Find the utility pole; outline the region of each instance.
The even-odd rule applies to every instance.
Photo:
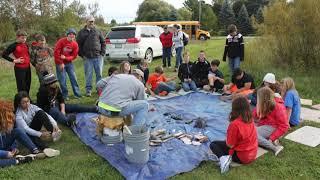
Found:
[[[202,0],[199,0],[199,25],[200,23],[199,28],[200,30],[201,22],[201,8],[202,10],[201,6]]]

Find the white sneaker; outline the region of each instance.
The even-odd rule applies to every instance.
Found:
[[[225,155],[227,156],[222,156],[218,159],[220,159],[220,166],[221,174],[228,172],[229,170],[230,163],[232,162],[232,157],[229,155]]]
[[[62,132],[63,131],[59,130],[52,133],[52,138],[53,142],[55,142],[59,140],[61,138]]]
[[[47,148],[43,150],[43,153],[48,157],[54,157],[60,155],[60,151],[58,150],[53,149],[51,148]]]
[[[276,157],[284,148],[283,146],[279,145],[280,146],[276,146],[276,151],[274,153]]]

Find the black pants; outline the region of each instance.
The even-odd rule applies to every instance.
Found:
[[[14,67],[15,74],[16,80],[17,90],[18,92],[22,91],[26,91],[29,94],[31,82],[31,71],[30,67],[25,69],[23,68]]]
[[[209,84],[209,80],[207,79],[195,79],[196,86],[199,88],[203,88],[204,85],[208,85]]]
[[[31,128],[37,131],[40,131],[43,125],[45,127],[47,131],[53,132],[53,127],[48,116],[47,115],[44,111],[40,110],[35,115],[30,125],[30,129]],[[48,147],[46,143],[38,137],[34,136],[30,136],[31,139],[36,146],[41,150],[42,150]]]
[[[225,141],[214,141],[210,144],[210,148],[215,155],[219,158],[222,156],[229,155],[229,150],[231,149],[227,146]],[[241,163],[241,162],[237,155],[236,150],[232,156],[232,160],[237,163]]]

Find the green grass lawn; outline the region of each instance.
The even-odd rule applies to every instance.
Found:
[[[72,131],[62,125],[63,135],[61,141],[51,145],[52,147],[61,150],[61,155],[54,158],[36,161],[30,164],[0,169],[0,179],[100,179],[123,179],[120,173],[115,169],[106,161],[98,156],[81,142]],[[197,168],[190,172],[179,175],[173,177],[173,179],[267,179],[320,179],[320,162],[318,159],[320,155],[320,151],[319,147],[313,148],[298,144],[282,139],[281,142],[285,147],[284,151],[276,158],[271,152],[261,157],[257,161],[250,165],[233,168],[230,172],[225,175],[220,175],[219,169],[211,162],[203,162]],[[205,50],[209,60],[216,58],[221,59],[224,46],[224,39],[213,39],[213,40],[202,42],[192,42],[187,48],[191,53],[191,59],[196,59],[197,55],[200,50]],[[1,98],[12,100],[16,91],[16,87],[13,68],[10,64],[0,61],[1,70],[0,73],[1,78],[0,81],[1,86],[0,95]],[[320,94],[317,88],[315,92],[310,89],[314,86],[313,82],[318,82],[316,76],[312,76],[305,74],[303,77],[301,74],[290,72],[290,74],[296,81],[298,89],[302,97],[311,98],[317,102],[320,102]],[[83,94],[85,91],[85,87],[83,63],[79,58],[75,63],[79,84]],[[79,100],[73,99],[72,92],[69,84],[70,103],[93,104],[97,98],[95,93],[92,98],[84,97]],[[39,86],[37,78],[33,70],[31,96],[34,101],[36,93]],[[267,69],[260,67],[266,71],[277,72],[282,77],[286,75],[284,72],[289,72],[282,69],[273,68]],[[228,68],[226,63],[222,63],[220,67],[224,74],[227,80],[230,79]],[[252,68],[257,71],[252,72],[260,83],[263,76],[264,71]],[[161,59],[157,58],[150,66],[152,72],[155,66],[161,65]],[[170,76],[176,76],[172,69],[166,69],[165,72]],[[111,64],[106,62],[103,75],[107,75],[107,70]],[[310,125],[320,127],[320,124],[305,122],[301,125]],[[250,63],[243,66],[250,68]],[[305,83],[311,81],[311,86]]]

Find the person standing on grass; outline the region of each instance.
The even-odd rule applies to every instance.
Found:
[[[295,90],[295,85],[293,79],[289,77],[282,79],[281,83],[282,89],[282,90],[281,94],[284,100],[284,105],[285,103],[288,119],[288,121],[291,127],[299,125],[300,121],[301,105],[300,98],[298,93],[296,89]]]
[[[16,33],[16,42],[8,46],[4,51],[2,55],[3,58],[9,61],[14,63],[14,69],[16,81],[17,89],[18,93],[20,91],[25,91],[29,94],[31,83],[31,79],[30,58],[29,49],[26,42],[27,38],[27,34],[26,32],[22,30],[18,30]]]
[[[273,151],[276,156],[285,148],[279,144],[278,139],[282,136],[288,131],[289,127],[288,119],[285,106],[282,99],[274,97],[274,92],[268,87],[264,87],[259,89],[257,93],[257,105],[253,112],[253,116],[257,124],[258,138],[259,147],[260,146],[264,147]]]
[[[238,96],[233,100],[232,105],[232,109],[229,118],[230,123],[227,130],[227,134],[226,141],[215,141],[211,142],[210,147],[213,153],[217,156],[217,161],[219,158],[221,173],[225,173],[229,170],[229,166],[232,161],[243,164],[248,164],[254,161],[256,158],[258,147],[257,133],[252,116],[249,103],[247,99],[243,96]]]
[[[35,67],[37,75],[38,75],[39,80],[40,84],[42,80],[44,75],[42,74],[45,72],[53,73],[53,67],[51,61],[50,61],[53,56],[53,50],[47,46],[45,36],[41,34],[39,34],[35,36],[36,41],[31,44],[30,53],[31,64]]]
[[[173,28],[174,32],[173,31],[172,41],[174,44],[174,45],[176,52],[176,57],[175,72],[177,72],[179,67],[183,60],[182,59],[183,50],[184,46],[183,41],[183,33],[181,29],[181,26],[177,24],[175,24]]]
[[[163,49],[162,47],[163,52],[162,59],[163,67],[166,68],[168,64],[169,69],[171,66],[171,61],[172,47],[173,43],[172,41],[173,33],[169,32],[168,27],[166,26],[164,27],[164,31],[159,37],[162,44]]]
[[[44,141],[51,140],[55,142],[60,139],[62,132],[59,128],[56,121],[49,115],[37,106],[30,103],[30,97],[24,90],[15,95],[14,102],[14,110],[16,118],[16,127],[19,128],[24,129],[31,139],[34,144],[41,150],[43,150],[48,147]],[[46,131],[40,131],[44,125]]]
[[[94,69],[96,76],[96,82],[97,82],[102,78],[103,64],[103,57],[105,56],[106,50],[106,46],[103,34],[97,29],[96,29],[94,24],[95,20],[93,16],[89,16],[86,20],[86,26],[78,32],[77,41],[79,45],[79,56],[83,58],[84,62],[84,66],[86,85],[86,96],[90,97],[92,93],[92,79],[93,69]]]
[[[226,57],[228,56],[230,72],[231,76],[233,74],[235,69],[240,68],[240,62],[244,60],[244,42],[242,34],[241,34],[237,32],[237,28],[235,25],[231,24],[228,28],[229,34],[226,39],[225,47],[223,57],[223,61],[226,61]]]
[[[74,94],[75,98],[79,98],[83,97],[81,95],[79,86],[77,80],[74,67],[73,62],[77,57],[79,49],[78,46],[77,42],[75,40],[76,33],[75,29],[71,28],[69,29],[68,29],[66,33],[67,37],[66,37],[59,39],[55,46],[54,53],[56,68],[57,75],[61,88],[63,97],[67,100],[69,99],[68,94],[67,82],[67,77],[66,75],[68,74]]]
[[[190,91],[197,91],[197,87],[195,82],[193,79],[192,68],[193,64],[194,63],[190,62],[190,53],[187,51],[185,51],[183,56],[184,62],[179,66],[178,75],[178,76],[181,81],[183,90],[186,92]]]
[[[38,154],[40,151],[32,141],[23,129],[17,128],[14,127],[15,121],[13,110],[13,103],[4,100],[0,100],[0,167],[4,167],[30,162],[34,160],[34,158],[32,155],[22,156],[16,156],[19,152],[16,146],[16,141],[23,145],[25,147],[33,154]]]
[[[203,86],[208,85],[208,75],[210,67],[210,64],[206,59],[205,53],[202,49],[199,54],[198,60],[195,62],[194,63],[192,68],[192,72],[194,80],[198,88],[203,88]]]

